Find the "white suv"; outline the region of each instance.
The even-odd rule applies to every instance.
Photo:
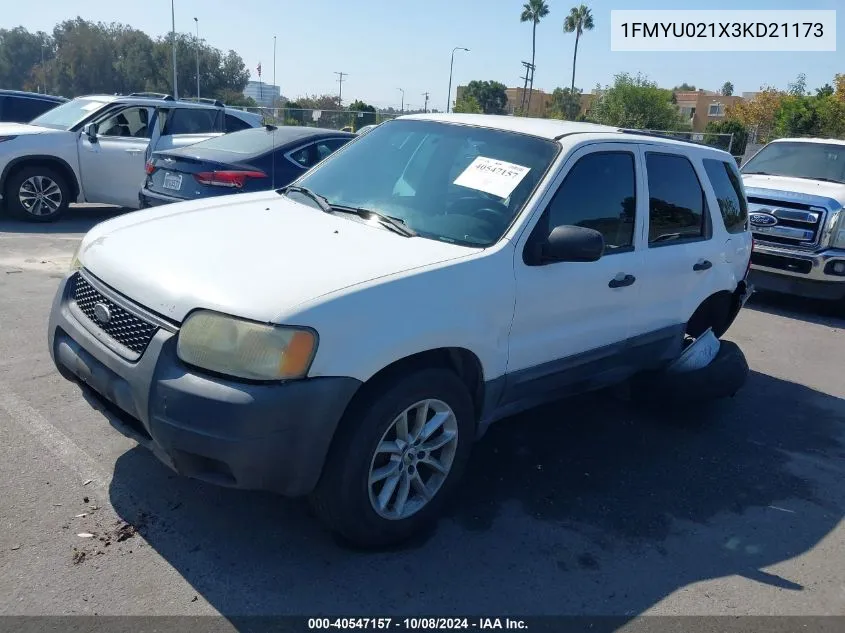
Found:
[[[180,203],[116,218],[96,226],[86,235],[56,296],[49,325],[49,349],[61,374],[86,384],[140,421],[141,440],[178,473],[225,485],[311,496],[321,517],[337,532],[362,545],[401,540],[434,519],[466,464],[472,443],[494,421],[560,396],[614,384],[645,371],[664,368],[680,356],[686,335],[726,331],[744,301],[751,243],[742,184],[732,156],[712,148],[600,126],[516,117],[430,114],[400,117],[353,141],[283,190]]]
[[[145,178],[144,163],[152,151],[190,145],[224,133],[262,125],[259,116],[223,106],[221,102],[203,103],[175,100],[171,97],[152,93],[140,93],[127,96],[96,95],[77,98],[43,113],[28,124],[0,123],[0,191],[3,206],[12,216],[29,221],[46,222],[57,220],[72,202],[91,202],[139,208],[139,195]]]

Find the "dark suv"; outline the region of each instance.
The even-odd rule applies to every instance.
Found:
[[[67,100],[63,97],[13,90],[0,90],[0,122],[11,122],[26,123]]]

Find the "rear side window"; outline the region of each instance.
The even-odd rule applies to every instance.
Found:
[[[169,113],[164,126],[163,135],[167,136],[181,134],[198,134],[223,132],[222,112],[216,109],[208,108],[176,108]]]
[[[722,217],[726,228],[729,233],[741,233],[746,230],[748,215],[747,204],[742,190],[737,172],[729,163],[713,159],[704,159],[703,164],[706,172],[714,189]]]
[[[2,120],[9,122],[15,122],[26,123],[58,105],[54,102],[35,98],[6,96],[3,100],[2,111]]]
[[[596,152],[584,156],[578,160],[568,173],[549,206],[548,211],[549,230],[562,225],[574,225],[596,230],[604,236],[606,254],[632,249],[634,232],[636,203],[635,162],[633,154],[626,152]]]
[[[226,128],[226,132],[234,132],[252,128],[248,123],[237,117],[231,114],[226,114],[225,117]]]
[[[649,193],[649,246],[680,243],[687,241],[706,238],[706,207],[705,196],[692,163],[685,157],[680,155],[647,152],[646,159]]]

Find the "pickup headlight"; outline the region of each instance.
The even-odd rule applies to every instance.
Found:
[[[843,209],[838,212],[838,217],[831,236],[831,247],[836,248],[841,248],[845,249],[845,209]]]
[[[69,267],[69,272],[74,272],[80,269],[82,266],[80,259],[80,255],[82,243],[80,242],[73,255]]]
[[[307,374],[316,351],[317,337],[313,331],[301,328],[268,325],[244,320],[209,311],[200,310],[190,314],[183,324],[178,335],[177,352],[180,359],[189,364],[214,372],[240,378],[256,380],[276,380],[302,378]]]

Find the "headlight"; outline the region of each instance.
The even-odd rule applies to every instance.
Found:
[[[191,314],[183,324],[178,335],[177,352],[180,359],[189,364],[215,372],[235,377],[257,380],[275,380],[301,378],[306,375],[316,351],[317,338],[314,332],[306,329],[260,324],[208,311],[198,311]]]
[[[831,247],[836,248],[845,248],[845,209],[838,211],[838,218],[833,230],[831,237]]]
[[[82,245],[80,241],[80,244],[75,251],[72,257],[69,268],[69,272],[73,272],[80,269],[82,266],[80,259],[80,253]]]

